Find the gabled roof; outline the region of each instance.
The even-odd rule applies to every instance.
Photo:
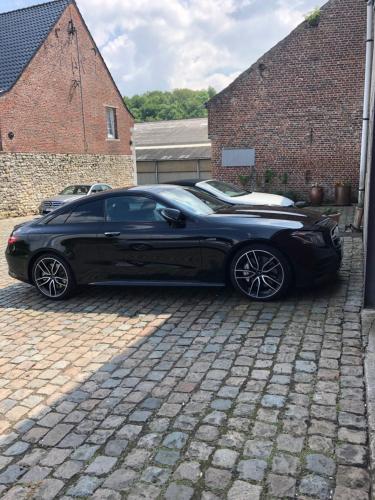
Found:
[[[209,144],[208,133],[208,123],[207,118],[194,118],[192,119],[172,120],[148,122],[136,123],[134,129],[134,140],[136,148],[146,146],[177,145],[182,145],[202,143]]]
[[[38,50],[68,5],[75,2],[73,0],[55,0],[50,2],[33,6],[26,8],[0,14],[0,94],[9,91],[21,75],[25,68]]]

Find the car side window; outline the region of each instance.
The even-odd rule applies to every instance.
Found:
[[[160,212],[163,208],[167,207],[154,199],[143,196],[129,196],[119,196],[107,198],[105,201],[105,208],[106,220],[109,222],[152,222],[165,221]]]
[[[104,221],[104,205],[103,200],[97,200],[83,203],[73,209],[66,221],[67,224],[86,223],[96,223]]]
[[[91,190],[91,194],[98,193],[98,192],[102,192],[103,190],[102,185],[94,185]]]
[[[70,212],[64,212],[48,219],[46,222],[46,224],[50,225],[51,224],[56,224],[56,225],[65,223],[67,218],[70,214]]]

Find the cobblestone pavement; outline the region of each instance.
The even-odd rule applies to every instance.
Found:
[[[51,303],[38,296],[32,287],[14,281],[7,276],[4,257],[0,254],[0,446],[0,495],[1,499],[49,498],[142,499],[165,498],[171,500],[226,498],[230,500],[281,498],[364,499],[369,498],[368,455],[362,363],[363,355],[360,322],[361,286],[361,240],[345,237],[345,260],[338,282],[309,291],[296,291],[286,300],[265,305],[249,302],[229,290],[87,289],[65,303]],[[15,220],[2,220],[0,224],[1,243],[5,240]]]

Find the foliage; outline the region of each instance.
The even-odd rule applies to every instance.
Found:
[[[205,107],[205,103],[216,94],[215,88],[210,87],[206,90],[177,89],[170,91],[153,91],[147,92],[141,95],[135,95],[132,97],[124,97],[125,102],[135,118],[137,122],[182,119],[203,117],[207,116],[207,111]]]
[[[288,185],[289,178],[289,174],[287,172],[283,172],[285,173],[280,174],[279,178],[281,183],[282,184],[286,187],[287,183]]]
[[[240,175],[239,174],[238,179],[242,187],[244,188],[248,187],[249,183],[250,183],[251,177],[250,175]]]
[[[307,22],[309,26],[313,27],[318,25],[320,20],[321,12],[320,8],[317,7],[314,9],[305,16],[305,21]]]
[[[276,173],[276,172],[271,169],[267,169],[265,172],[264,177],[264,183],[268,185],[272,183],[277,174]]]

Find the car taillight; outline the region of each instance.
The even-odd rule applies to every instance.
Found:
[[[18,239],[17,238],[16,236],[11,235],[8,239],[8,245],[12,245],[16,243]]]

